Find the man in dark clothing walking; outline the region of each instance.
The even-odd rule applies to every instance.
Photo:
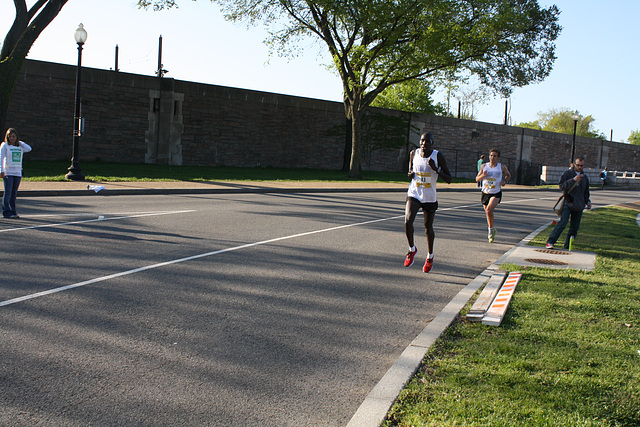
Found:
[[[559,188],[565,193],[565,202],[560,221],[556,225],[549,237],[546,244],[546,248],[552,248],[565,228],[568,222],[570,225],[564,245],[564,249],[569,249],[570,245],[571,239],[576,237],[580,225],[582,214],[584,209],[591,209],[590,193],[589,188],[589,180],[583,171],[585,165],[585,161],[584,157],[577,157],[574,161],[573,167],[564,172],[559,181]]]

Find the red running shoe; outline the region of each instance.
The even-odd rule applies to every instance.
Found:
[[[429,259],[426,259],[423,269],[424,272],[427,273],[432,269],[433,265],[433,258]]]
[[[406,257],[404,262],[404,266],[407,267],[411,266],[414,262],[414,258],[418,251],[416,247],[416,250],[412,252],[411,249],[408,253]]]

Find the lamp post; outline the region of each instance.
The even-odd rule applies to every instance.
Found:
[[[79,166],[78,152],[79,148],[79,139],[81,135],[81,113],[80,108],[81,104],[80,100],[81,86],[81,62],[83,45],[86,41],[87,37],[87,33],[84,28],[83,24],[80,23],[74,34],[75,40],[78,46],[78,61],[76,77],[75,109],[74,114],[74,121],[73,142],[71,164],[64,178],[76,181],[81,181],[85,179]]]
[[[571,157],[570,164],[573,164],[575,152],[575,145],[576,137],[577,123],[580,118],[581,117],[577,114],[573,114],[572,118],[574,122],[573,139],[571,150]]]

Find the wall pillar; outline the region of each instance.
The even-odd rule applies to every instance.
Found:
[[[160,90],[149,90],[149,96],[148,129],[145,133],[145,141],[147,145],[147,152],[145,156],[145,163],[157,164],[182,165],[183,161],[181,140],[184,129],[182,110],[185,95],[174,92],[174,79],[160,78]]]

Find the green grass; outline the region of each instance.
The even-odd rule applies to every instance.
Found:
[[[509,271],[520,270],[524,273],[501,326],[495,327],[469,322],[462,317],[473,302],[468,304],[459,317],[432,346],[418,372],[407,386],[390,412],[384,426],[640,426],[640,268],[640,229],[635,220],[638,211],[619,208],[605,208],[585,213],[575,249],[597,252],[595,272],[504,266]],[[550,231],[550,227],[534,239],[534,244],[543,245]]]
[[[185,166],[174,166],[150,164],[139,164],[88,162],[84,162],[79,165],[87,180],[96,181],[235,181],[239,180],[246,181],[350,181],[346,172],[338,171],[305,169],[267,168],[207,167]],[[25,181],[63,181],[71,162],[53,161],[24,161]],[[409,182],[405,173],[371,172],[363,172],[363,181],[400,182]]]
[[[139,164],[88,162],[84,162],[79,165],[88,181],[102,181],[106,182],[125,181],[353,181],[344,171],[331,170],[276,168],[203,167],[191,166],[174,166],[150,164]],[[63,181],[71,162],[55,161],[32,161],[24,160],[24,181]],[[361,182],[375,182],[408,183],[407,173],[379,172],[363,171]],[[454,179],[454,182],[473,182],[468,179]]]

